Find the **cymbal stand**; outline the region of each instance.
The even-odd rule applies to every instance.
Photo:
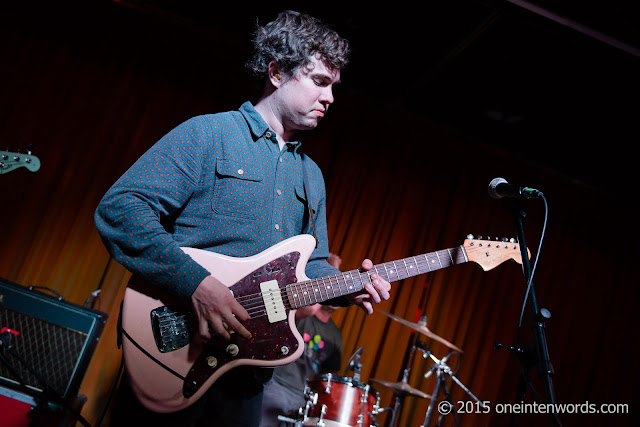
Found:
[[[408,380],[413,362],[415,351],[419,349],[425,352],[425,344],[418,339],[419,335],[415,333],[415,338],[408,348],[403,362],[401,382],[408,384]],[[380,413],[385,412],[391,409],[392,413],[390,418],[385,426],[392,427],[395,425],[400,410],[406,396],[404,393],[394,392],[394,404],[392,408],[384,408],[378,411]],[[420,320],[426,322],[426,316],[421,316]]]
[[[424,376],[427,378],[433,374],[437,375],[437,381],[432,394],[431,399],[425,418],[423,427],[427,427],[430,421],[433,410],[440,387],[442,387],[445,391],[446,399],[447,401],[449,393],[446,388],[446,376],[448,376],[468,394],[484,409],[488,409],[483,402],[480,401],[455,375],[446,363],[451,355],[458,352],[451,352],[441,359],[437,359],[430,351],[424,354],[424,358],[430,357],[435,362],[429,370]],[[451,411],[455,417],[456,412],[454,404],[450,402],[452,406]],[[459,423],[456,417],[456,424],[460,425]]]

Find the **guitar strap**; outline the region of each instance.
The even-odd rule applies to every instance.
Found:
[[[312,204],[311,202],[308,178],[306,168],[306,155],[300,150],[302,162],[303,184],[308,214],[308,223],[311,229],[311,233],[315,239],[317,248],[318,242],[315,229],[316,217],[311,206]]]

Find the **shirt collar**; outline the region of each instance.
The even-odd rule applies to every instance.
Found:
[[[241,106],[239,110],[247,122],[250,129],[256,140],[262,137],[272,140],[266,134],[268,132],[272,132],[267,124],[250,101],[246,101]],[[290,141],[289,144],[291,144],[296,152],[300,151],[301,145],[300,139],[295,141]],[[277,142],[274,134],[272,141]]]

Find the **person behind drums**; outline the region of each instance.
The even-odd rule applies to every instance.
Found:
[[[284,423],[278,420],[278,416],[282,415],[294,419],[296,418],[298,409],[306,404],[306,398],[304,391],[307,379],[319,374],[338,371],[341,366],[342,340],[342,333],[330,316],[340,307],[334,306],[316,304],[296,311],[296,325],[305,342],[305,350],[302,356],[293,363],[275,368],[272,379],[265,385],[262,408],[261,427],[271,427],[280,426]],[[331,253],[328,259],[329,263],[338,269],[342,261],[340,257]]]

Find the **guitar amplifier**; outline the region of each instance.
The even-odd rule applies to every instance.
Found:
[[[35,396],[44,396],[48,399],[70,400],[75,398],[93,353],[107,320],[107,314],[86,308],[35,291],[0,278],[0,347],[0,385],[12,389]]]

